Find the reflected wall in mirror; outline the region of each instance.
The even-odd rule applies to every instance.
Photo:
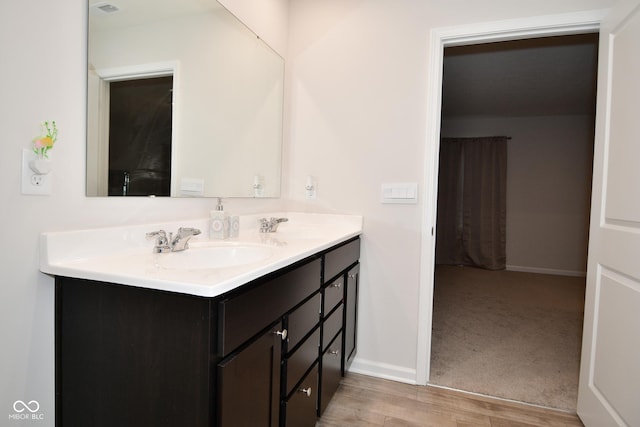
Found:
[[[118,0],[96,3],[89,3],[88,48],[87,165],[87,196],[126,195],[164,195],[194,197],[280,197],[284,60],[215,0]],[[170,85],[166,91],[139,88],[158,87],[157,78]],[[122,86],[138,88],[122,95]]]

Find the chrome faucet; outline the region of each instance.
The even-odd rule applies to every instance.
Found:
[[[153,250],[154,253],[176,252],[188,249],[188,242],[191,237],[201,234],[200,229],[185,227],[180,227],[174,237],[172,232],[167,236],[166,232],[162,230],[147,233],[146,235],[147,239],[155,237],[156,241]]]
[[[283,222],[287,222],[289,218],[275,218],[273,217],[269,219],[263,218],[259,219],[260,227],[260,233],[267,233],[276,232],[279,224]]]
[[[188,242],[191,237],[201,234],[201,232],[199,229],[187,227],[180,227],[173,238],[170,243],[173,252],[180,251],[188,249]]]

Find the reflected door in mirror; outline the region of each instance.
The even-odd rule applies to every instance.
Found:
[[[145,195],[170,196],[172,116],[172,97],[173,77],[162,77],[114,81],[109,84],[109,186],[108,195],[113,196],[141,196]]]

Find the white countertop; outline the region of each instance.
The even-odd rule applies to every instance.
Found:
[[[201,219],[164,223],[71,231],[42,233],[40,239],[40,270],[48,274],[107,282],[208,297],[218,296],[260,277],[292,264],[362,233],[363,216],[347,215],[292,213],[283,212],[241,216],[239,237],[222,240],[209,239],[208,219]],[[192,227],[201,229],[202,234],[191,238],[188,251],[210,246],[223,246],[231,248],[235,246],[256,246],[265,249],[265,257],[255,262],[231,267],[186,269],[165,267],[166,256],[180,256],[179,253],[153,254],[154,239],[146,239],[146,233],[162,229],[168,233],[176,231],[180,227]],[[289,222],[281,223],[276,233],[259,233],[258,218],[287,217]]]

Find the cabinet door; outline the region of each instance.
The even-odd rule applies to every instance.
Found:
[[[356,352],[357,318],[357,306],[359,279],[359,263],[347,272],[347,287],[345,297],[345,323],[344,327],[345,343],[344,350],[343,373],[348,367]]]
[[[344,309],[341,303],[328,317],[324,319],[323,324],[322,352],[325,351],[327,347],[336,336],[343,327],[343,313]],[[342,341],[340,341],[340,346],[342,345]],[[341,351],[342,354],[342,348]]]
[[[286,416],[285,427],[315,427],[317,418],[317,409],[316,407],[317,399],[316,395],[318,391],[318,369],[317,365],[311,370],[300,384],[297,390],[291,395],[286,403]]]
[[[358,261],[360,253],[360,242],[359,238],[356,238],[348,242],[331,250],[325,254],[324,273],[324,281],[325,283],[335,278],[338,274],[342,275],[342,272]]]
[[[210,334],[209,300],[199,297],[85,280],[57,277],[56,285],[56,426],[124,427],[139,426],[170,427],[181,425],[192,427],[210,426],[209,370]]]
[[[320,328],[317,328],[313,334],[306,339],[299,348],[286,359],[286,374],[287,378],[286,383],[287,384],[286,391],[287,396],[292,391],[294,386],[300,381],[304,373],[318,360],[319,354]]]
[[[218,364],[218,426],[223,427],[277,427],[279,415],[280,366],[282,343],[280,336],[276,333],[280,330],[279,325],[272,328],[244,348],[225,359]]]
[[[290,352],[294,350],[306,335],[308,335],[316,326],[319,323],[321,307],[321,294],[317,293],[313,297],[287,316],[287,329],[288,333],[286,341],[287,345],[286,351]]]
[[[325,316],[329,313],[343,300],[344,296],[344,273],[324,288],[324,314]]]
[[[342,342],[342,335],[338,335],[332,343],[328,347],[322,357],[321,380],[321,390],[319,406],[319,416],[323,413],[335,392],[340,384],[341,378],[341,366],[342,354],[341,350]]]

